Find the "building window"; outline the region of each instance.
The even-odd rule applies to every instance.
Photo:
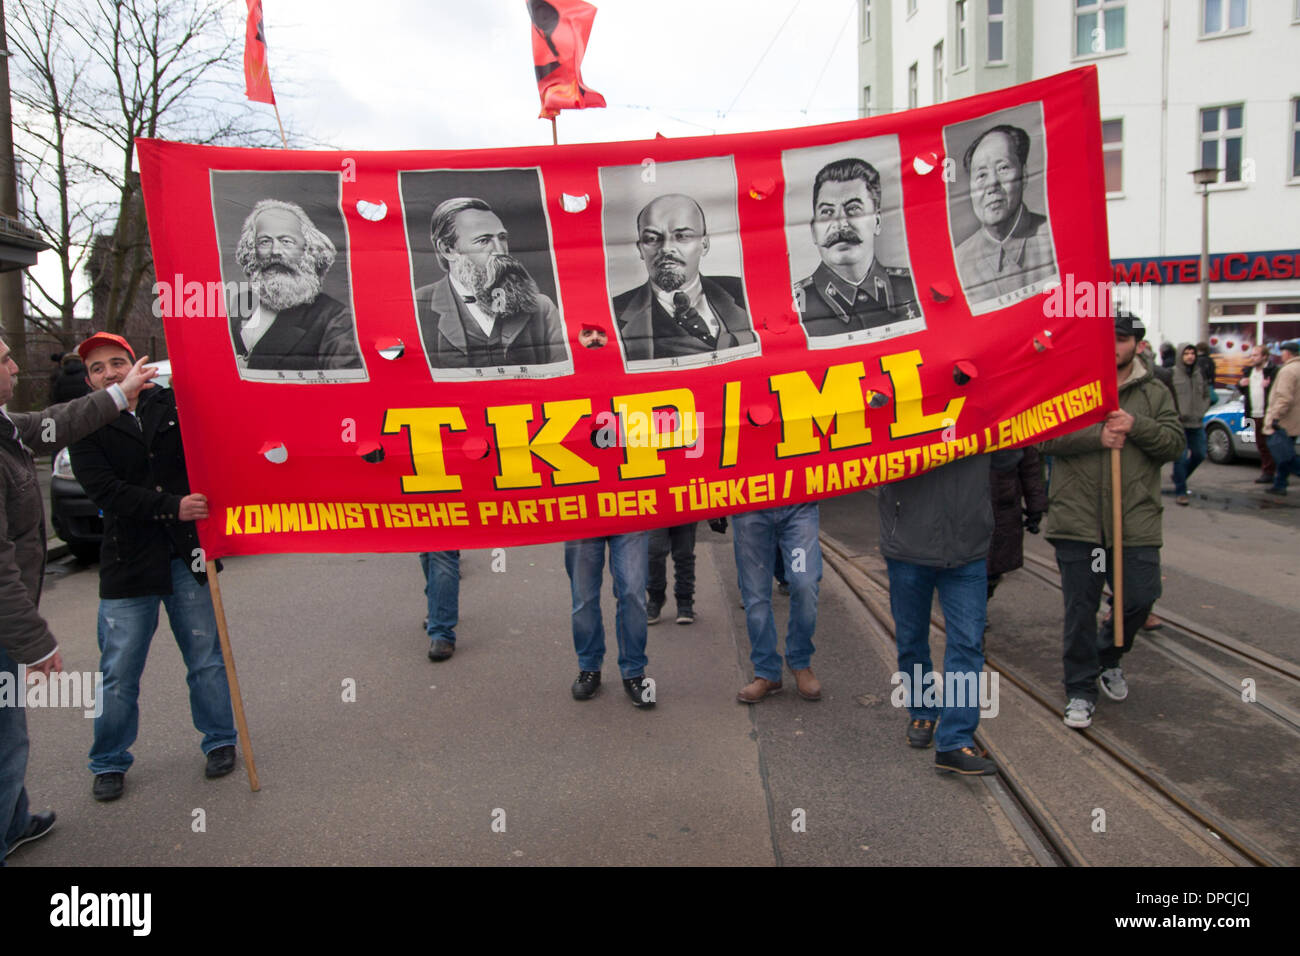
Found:
[[[965,69],[967,65],[967,21],[966,0],[957,0],[955,5],[956,39],[955,62],[955,70]]]
[[[909,67],[908,74],[908,108],[910,109],[918,107],[918,64],[914,63]]]
[[[1248,17],[1248,0],[1203,0],[1202,35],[1207,36],[1230,31],[1246,29]]]
[[[1290,178],[1294,180],[1300,180],[1300,98],[1294,98],[1291,102],[1291,116],[1292,120]]]
[[[1243,150],[1244,126],[1244,105],[1238,104],[1229,106],[1201,109],[1200,140],[1201,151],[1200,164],[1202,168],[1220,168],[1223,172],[1221,182],[1240,182]]]
[[[1102,121],[1102,134],[1105,186],[1107,194],[1121,193],[1123,188],[1122,173],[1123,131],[1123,119]]]
[[[1076,0],[1076,57],[1125,49],[1124,0]]]
[[[872,87],[868,85],[863,87],[863,100],[862,105],[864,118],[872,116]]]
[[[945,99],[944,78],[944,44],[942,40],[933,47],[933,94],[934,102],[938,103]]]
[[[860,7],[861,39],[863,42],[872,40],[872,0],[861,0]]]
[[[1004,63],[1004,0],[988,0],[988,36],[987,63]]]

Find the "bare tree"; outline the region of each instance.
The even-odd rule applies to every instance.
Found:
[[[86,239],[98,230],[108,214],[108,202],[94,198],[94,171],[78,156],[77,129],[74,116],[85,114],[83,77],[90,62],[89,51],[70,48],[64,37],[65,29],[54,4],[23,2],[10,8],[12,20],[9,39],[21,79],[12,92],[16,136],[15,148],[25,162],[30,200],[26,215],[58,255],[60,271],[58,288],[47,289],[35,275],[28,274],[29,293],[25,305],[30,322],[62,339],[65,346],[72,345],[74,317],[78,306],[90,288],[75,289],[77,273],[82,269],[89,247]]]
[[[242,32],[229,4],[213,0],[22,0],[13,22],[14,50],[20,62],[23,154],[30,165],[34,222],[60,256],[61,286],[51,291],[34,282],[28,304],[34,324],[67,335],[88,288],[78,288],[77,271],[87,265],[104,328],[119,332],[136,302],[152,261],[135,157],[135,139],[159,137],[203,144],[274,145],[277,135],[244,99],[242,76]]]

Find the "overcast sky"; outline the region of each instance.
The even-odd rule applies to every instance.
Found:
[[[530,26],[525,0],[263,0],[272,81],[284,122],[306,141],[353,149],[461,148],[550,144],[550,123],[537,118],[539,102],[532,64]],[[856,0],[601,0],[582,71],[585,84],[605,96],[609,108],[563,112],[558,121],[560,143],[609,141],[773,129],[856,118]]]

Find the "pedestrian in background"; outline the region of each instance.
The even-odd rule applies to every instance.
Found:
[[[1206,436],[1203,418],[1211,403],[1211,389],[1198,360],[1196,346],[1185,342],[1179,349],[1180,358],[1173,371],[1173,387],[1177,404],[1177,414],[1185,435],[1186,451],[1174,461],[1173,477],[1177,504],[1184,506],[1190,503],[1187,481],[1206,456]]]
[[[1275,464],[1274,482],[1265,492],[1279,496],[1287,495],[1288,474],[1300,474],[1300,461],[1297,457],[1294,444],[1295,437],[1300,434],[1300,342],[1290,341],[1280,345],[1283,363],[1275,378],[1265,417],[1264,430]]]
[[[1261,459],[1261,475],[1254,480],[1256,484],[1273,484],[1275,472],[1275,463],[1264,434],[1264,415],[1267,410],[1271,389],[1278,370],[1271,363],[1268,351],[1261,343],[1251,349],[1248,369],[1238,383],[1242,393],[1244,416],[1251,419],[1254,423],[1255,443]]]

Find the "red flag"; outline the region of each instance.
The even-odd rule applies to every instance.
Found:
[[[264,30],[261,0],[246,0],[248,11],[244,65],[246,80],[246,95],[249,100],[263,103],[276,104],[270,80]]]
[[[595,6],[582,0],[526,0],[533,26],[532,41],[536,76],[542,105],[540,118],[554,118],[563,109],[578,109],[607,106],[604,97],[582,85],[580,68],[597,10]]]

